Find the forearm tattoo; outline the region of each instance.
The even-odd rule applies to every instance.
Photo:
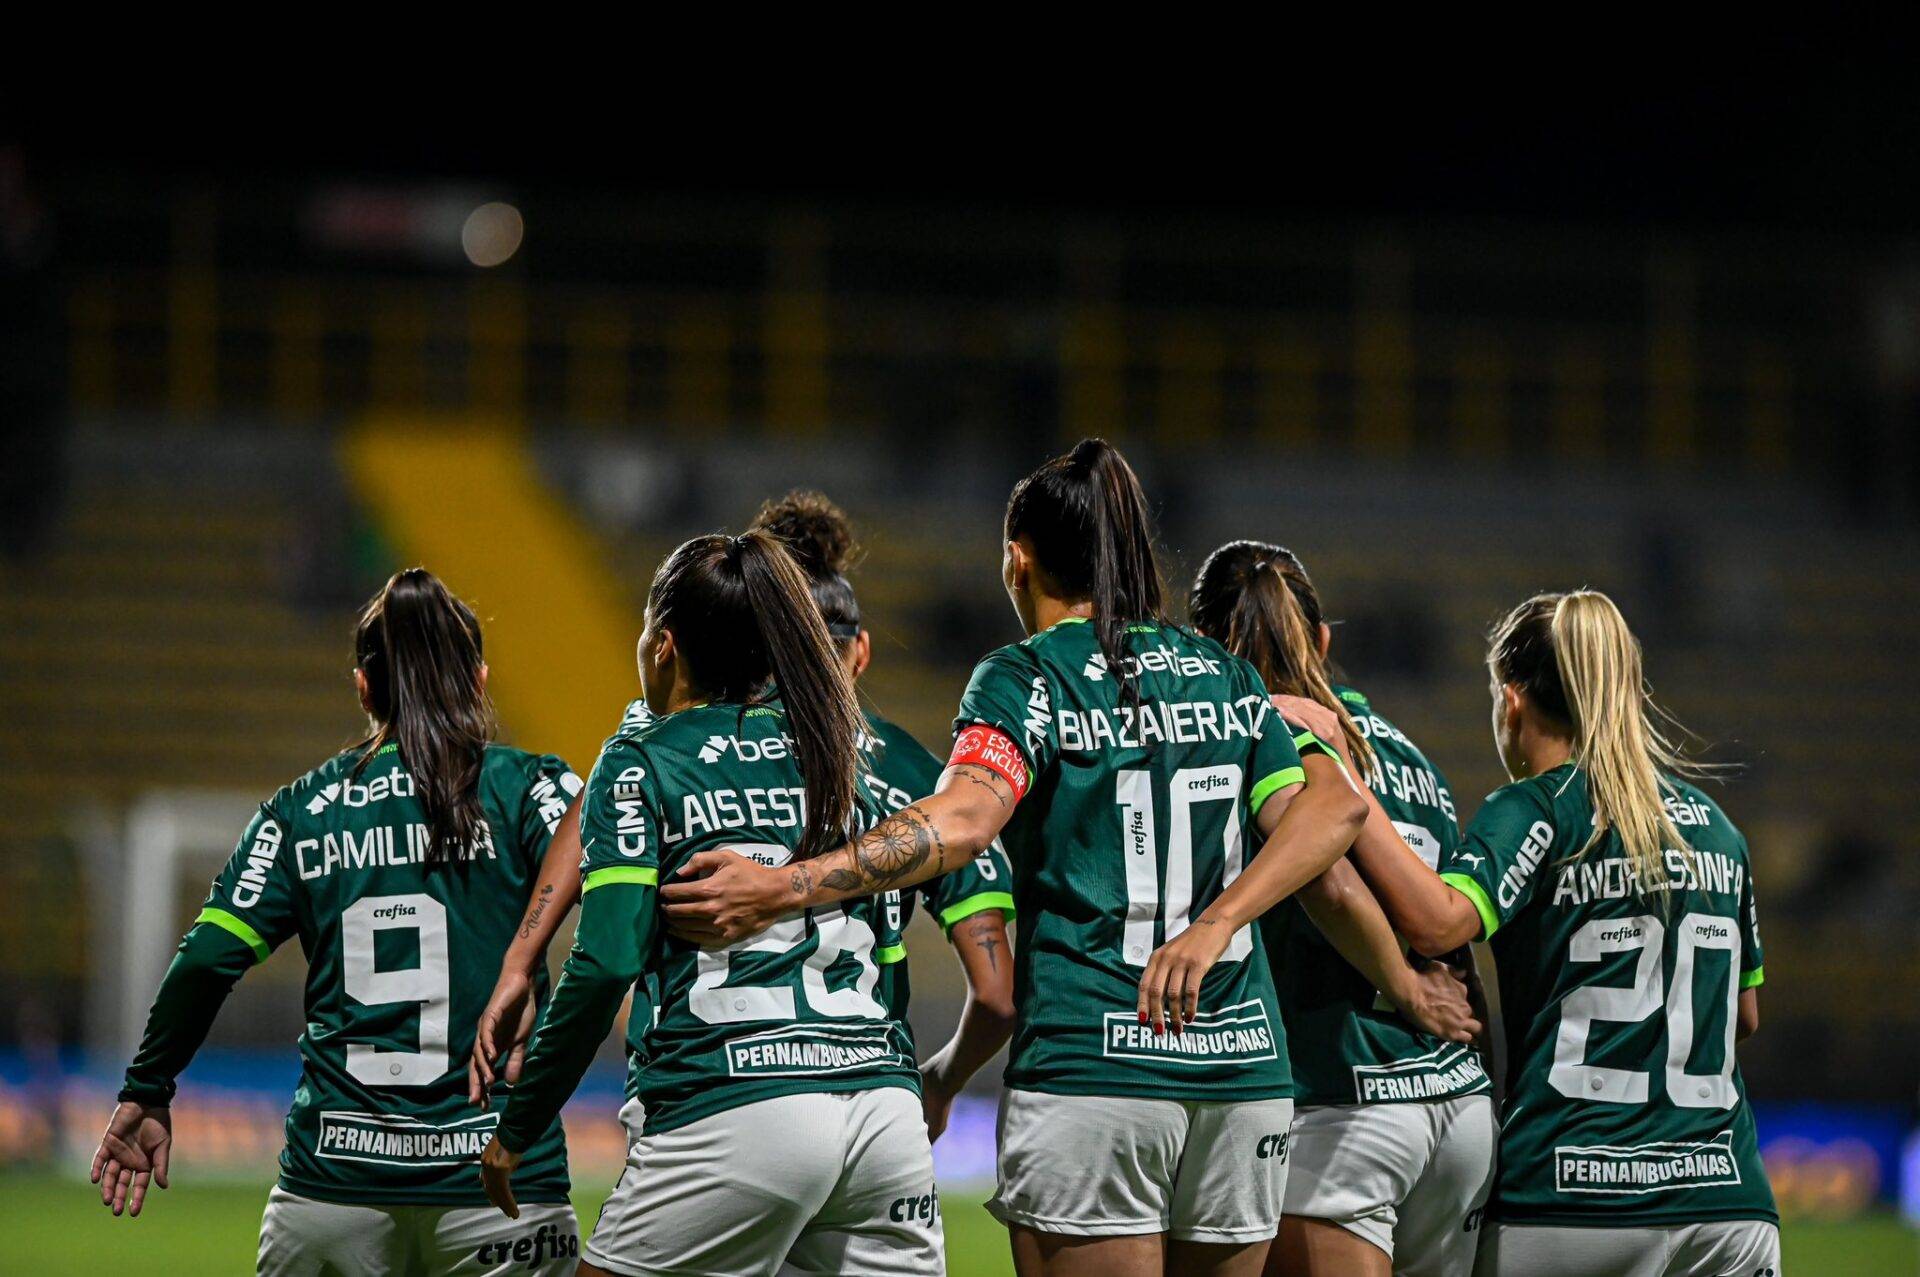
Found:
[[[541,888],[538,898],[529,910],[524,920],[520,933],[521,938],[529,937],[537,927],[551,900],[554,889],[553,884],[547,884]]]
[[[945,845],[930,817],[915,803],[891,815],[851,845],[852,865],[829,870],[820,881],[822,886],[831,890],[867,894],[891,890],[930,861],[944,861]]]

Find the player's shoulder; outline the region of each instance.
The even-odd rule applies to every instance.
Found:
[[[1474,819],[1475,826],[1495,821],[1511,821],[1527,818],[1547,821],[1557,836],[1567,829],[1580,828],[1583,839],[1592,822],[1592,810],[1587,795],[1584,775],[1571,764],[1563,764],[1538,775],[1511,782],[1487,795]]]
[[[1711,843],[1707,850],[1737,852],[1743,859],[1747,854],[1745,837],[1715,798],[1697,784],[1677,776],[1662,774],[1663,806],[1671,820],[1690,844]]]
[[[263,805],[263,810],[286,824],[311,816],[319,816],[338,801],[349,784],[365,783],[365,773],[373,769],[382,758],[392,758],[398,765],[398,747],[390,741],[369,753],[368,742],[363,741],[347,747],[277,790]]]

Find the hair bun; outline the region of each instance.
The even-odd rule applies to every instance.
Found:
[[[750,527],[780,537],[803,570],[811,576],[845,574],[859,553],[851,521],[842,509],[819,491],[796,489],[777,499],[765,501]]]

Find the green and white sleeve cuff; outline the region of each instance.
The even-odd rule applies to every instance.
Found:
[[[982,892],[966,897],[941,911],[937,918],[944,932],[950,932],[955,925],[966,918],[978,913],[995,909],[1001,910],[1009,921],[1015,916],[1014,900],[1009,892]]]
[[[1439,875],[1441,880],[1467,897],[1474,906],[1481,920],[1482,928],[1479,940],[1489,939],[1499,928],[1500,920],[1498,913],[1483,887],[1471,877],[1460,873],[1448,872]]]

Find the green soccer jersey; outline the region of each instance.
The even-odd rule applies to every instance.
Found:
[[[1170,625],[1133,625],[1126,635],[1141,703],[1125,705],[1090,624],[1067,621],[990,655],[977,667],[962,700],[955,731],[984,724],[1016,741],[1030,770],[1030,786],[1003,831],[1020,914],[1015,974],[1018,1015],[1007,1084],[1016,1088],[1062,1094],[1223,1101],[1285,1097],[1291,1093],[1285,1038],[1264,951],[1248,926],[1237,933],[1202,984],[1199,1018],[1181,1034],[1157,1035],[1137,1017],[1138,982],[1154,949],[1176,936],[1240,874],[1253,816],[1273,793],[1305,780],[1300,756],[1252,667],[1211,640]]]
[[[182,951],[212,927],[244,943],[259,960],[296,935],[307,960],[301,1081],[286,1120],[280,1182],[288,1191],[327,1202],[485,1206],[475,1163],[499,1120],[499,1109],[477,1113],[467,1099],[467,1063],[476,1024],[523,914],[545,849],[580,782],[562,761],[498,745],[486,748],[479,784],[486,834],[459,861],[429,868],[422,862],[430,840],[414,781],[395,746],[388,744],[356,771],[363,750],[348,750],[278,792],[254,818],[208,896]],[[556,1119],[537,1132],[520,1175],[528,1201],[565,1202],[569,1188],[563,1132]],[[156,1054],[144,1047],[127,1080],[130,1091],[172,1086],[145,1064]],[[542,972],[535,997],[547,996]]]
[[[1003,850],[996,841],[965,866],[902,891],[889,891],[882,896],[888,929],[903,936],[919,900],[948,935],[958,922],[986,910],[999,909],[1010,923],[1016,913],[1011,890],[1011,873]],[[863,779],[876,803],[889,814],[933,793],[945,765],[902,728],[868,710],[868,728],[861,742],[867,765]],[[911,1035],[909,1018],[910,984],[904,944],[880,952],[882,1000]]]
[[[607,743],[589,779],[582,810],[583,896],[576,945],[538,1031],[501,1129],[503,1143],[518,1151],[571,1093],[629,988],[649,973],[659,981],[654,1015],[631,1017],[628,1042],[649,1132],[675,1129],[714,1114],[776,1096],[919,1085],[906,1035],[877,996],[880,952],[900,944],[877,897],[797,912],[749,940],[712,952],[666,935],[657,887],[700,851],[730,847],[765,864],[786,864],[804,828],[804,788],[779,705],[712,704],[622,727]]]
[[[1491,1217],[1517,1222],[1601,1226],[1664,1226],[1733,1219],[1777,1219],[1734,1046],[1738,994],[1764,977],[1746,840],[1711,799],[1691,785],[1669,779],[1665,807],[1688,847],[1665,852],[1665,878],[1642,894],[1617,835],[1609,833],[1584,854],[1595,824],[1585,774],[1569,763],[1491,794],[1443,866],[1442,878],[1473,900],[1497,961],[1511,1065]]]
[[[1490,1080],[1477,1050],[1417,1031],[1396,1013],[1362,974],[1342,959],[1295,900],[1288,900],[1262,918],[1261,929],[1285,1020],[1297,1102],[1304,1105],[1350,1104],[1448,1099],[1490,1090]],[[1336,689],[1377,759],[1366,781],[1405,842],[1435,870],[1460,840],[1455,806],[1444,777],[1404,733],[1378,713],[1360,692]]]

